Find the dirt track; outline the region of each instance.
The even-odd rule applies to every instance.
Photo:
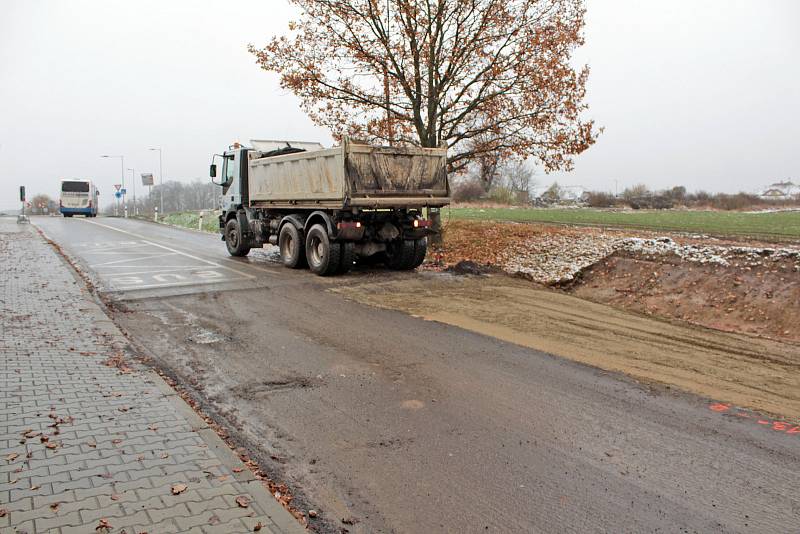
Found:
[[[673,386],[714,399],[800,421],[800,346],[661,321],[584,300],[552,290],[540,289],[528,282],[502,276],[464,277],[439,274],[400,281],[362,284],[333,290],[353,300],[380,307],[399,310],[431,320],[449,324],[609,370],[622,372],[642,381]]]

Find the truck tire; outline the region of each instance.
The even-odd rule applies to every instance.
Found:
[[[227,249],[230,255],[240,257],[246,256],[250,252],[250,247],[245,243],[237,220],[233,218],[226,223],[225,228],[225,241]]]
[[[308,232],[306,238],[306,256],[310,269],[316,274],[322,276],[329,276],[334,274],[340,269],[342,248],[340,243],[332,243],[329,238],[325,227],[320,224],[314,224]]]
[[[339,244],[341,247],[341,255],[339,268],[337,272],[340,274],[344,274],[350,271],[355,261],[354,242],[342,242]]]
[[[414,268],[414,263],[416,255],[416,251],[415,240],[401,240],[392,241],[388,243],[384,258],[384,262],[386,266],[394,270],[408,270]]]
[[[427,238],[423,237],[414,241],[415,245],[415,253],[413,261],[411,265],[410,270],[420,266],[424,261],[427,251]]]
[[[71,213],[63,213],[63,216],[66,217],[72,217],[73,214]]]
[[[297,269],[303,268],[307,266],[305,244],[300,231],[290,222],[283,225],[280,231],[278,243],[283,264],[288,268]]]

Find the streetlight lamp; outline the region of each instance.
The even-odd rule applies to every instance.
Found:
[[[138,215],[138,212],[136,200],[135,186],[136,180],[135,171],[133,168],[129,168],[128,171],[131,171],[132,175],[133,193],[134,215]]]
[[[148,151],[158,151],[159,155],[159,183],[160,205],[160,211],[163,217],[164,210],[163,201],[163,177],[162,154],[162,150],[159,146],[158,148],[149,148]]]
[[[120,158],[121,170],[121,188],[124,192],[125,189],[124,166],[124,155],[101,155],[100,158]],[[123,194],[123,205],[125,202],[125,194]]]

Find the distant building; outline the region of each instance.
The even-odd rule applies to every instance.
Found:
[[[800,195],[800,184],[796,184],[789,180],[778,182],[768,185],[759,195],[761,198],[775,200],[784,200],[793,198]]]

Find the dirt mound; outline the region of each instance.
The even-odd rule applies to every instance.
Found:
[[[582,272],[581,279],[568,290],[575,296],[637,312],[671,318],[725,331],[752,334],[792,341],[800,341],[800,269],[795,253],[742,247],[714,250],[695,248],[691,252],[700,258],[689,259],[674,249],[657,254],[645,247],[619,251]]]

